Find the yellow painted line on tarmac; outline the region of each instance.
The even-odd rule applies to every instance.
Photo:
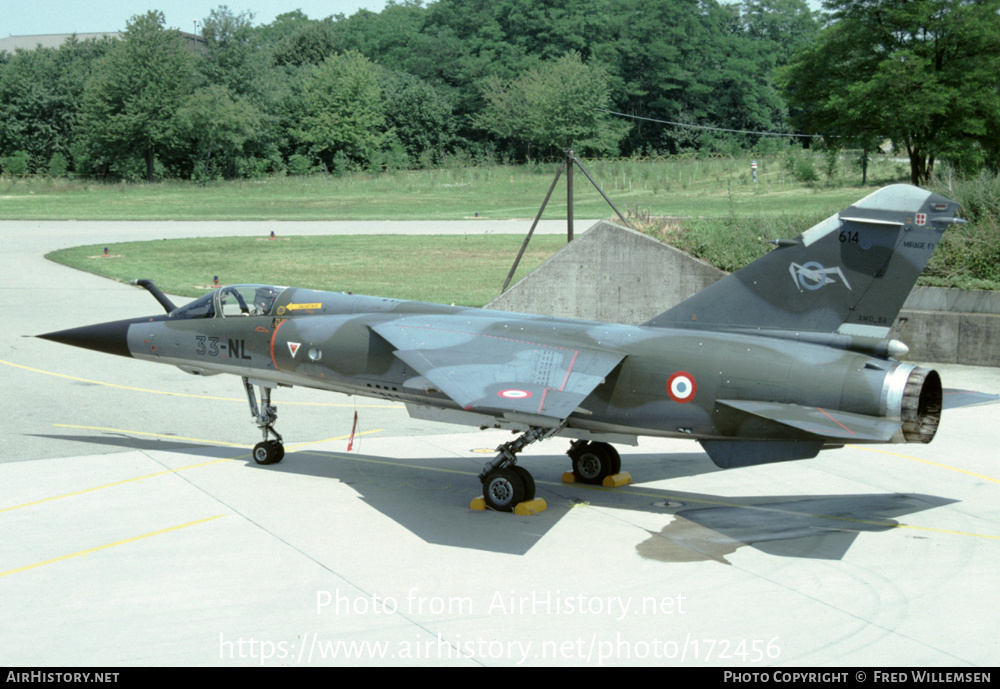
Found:
[[[230,457],[187,466],[172,470],[166,470],[149,474],[100,485],[33,501],[0,509],[0,513],[2,513],[84,494],[160,476],[179,472],[185,470],[231,461]]]
[[[162,529],[87,549],[13,569],[0,572],[0,577],[18,573],[50,564],[94,553],[103,550],[179,530],[218,519],[227,515],[217,515]]]
[[[951,471],[964,474],[987,481],[1000,484],[1000,479],[995,478],[974,472],[941,463],[915,457],[891,451],[859,445],[848,445],[853,449],[858,449],[902,458],[926,464]]]
[[[323,443],[345,440],[349,439],[351,436],[350,434],[329,438],[322,440],[312,441],[286,446],[286,451],[295,451],[301,448],[307,447]],[[357,438],[361,436],[382,432],[384,432],[384,429],[375,429],[371,430],[355,432],[353,437]],[[305,454],[315,454],[313,453],[302,453]]]
[[[246,403],[246,398],[219,397],[157,390],[134,387],[83,378],[44,370],[0,360],[1,364],[41,374],[63,378],[79,382],[139,392],[208,400]],[[395,404],[356,404],[352,402],[340,403],[332,403],[276,401],[271,402],[275,405],[362,408],[394,408],[403,409],[405,405]]]
[[[155,437],[176,440],[181,440],[235,447],[246,448],[252,447],[250,445],[234,443],[229,442],[179,436],[113,428],[77,425],[65,424],[53,424],[53,427],[102,431]]]
[[[188,470],[236,460],[246,457],[248,455],[241,455],[236,457],[217,459],[153,473],[100,485],[4,508],[0,508],[0,514],[22,508],[54,501],[121,485]],[[159,437],[171,439],[186,440],[203,443],[212,443],[241,448],[246,448],[250,446],[226,442],[192,438],[188,438],[130,430],[63,424],[52,424],[57,427],[104,431]],[[324,442],[347,440],[351,435],[344,435],[337,437],[295,445],[286,447],[286,450],[304,447]],[[355,437],[368,434],[383,432],[381,428],[363,432],[355,433]]]
[[[163,434],[124,429],[66,424],[53,424],[53,427],[101,431],[154,437],[168,439],[220,445],[230,447],[245,448],[250,449],[251,445],[230,442]],[[327,442],[350,439],[350,434],[325,439],[300,443],[293,445],[286,445],[286,451],[297,449]],[[355,437],[384,431],[383,428],[354,433]],[[194,466],[203,466],[203,464],[191,465]],[[230,461],[228,459],[216,461]]]
[[[226,401],[246,401],[236,398],[229,398],[208,396],[155,390],[133,387],[78,377],[44,370],[13,363],[8,361],[0,360],[0,364],[4,364],[13,367],[45,375],[48,375],[91,384],[128,390],[142,392],[192,398]]]

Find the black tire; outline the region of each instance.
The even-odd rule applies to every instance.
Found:
[[[524,468],[516,464],[513,469],[522,479],[525,488],[524,501],[529,501],[535,498],[536,489],[535,482],[532,475]]]
[[[591,485],[601,485],[605,477],[615,472],[613,470],[615,462],[612,453],[607,450],[611,447],[603,443],[589,443],[575,447],[569,452],[572,460],[573,473],[578,482]]]
[[[612,445],[605,443],[594,443],[599,444],[607,451],[611,461],[611,465],[609,475],[620,473],[622,464],[620,455],[616,449]]]
[[[501,468],[489,473],[483,483],[483,493],[486,504],[491,509],[503,512],[511,512],[517,504],[525,500],[525,485],[520,473],[511,468]]]
[[[284,455],[284,449],[282,443],[272,440],[268,440],[257,444],[254,448],[252,454],[254,461],[260,465],[268,465],[277,463],[281,461]]]

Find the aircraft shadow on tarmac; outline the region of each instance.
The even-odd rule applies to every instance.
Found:
[[[356,491],[362,500],[428,543],[521,555],[525,554],[577,505],[673,516],[666,525],[635,545],[637,553],[644,558],[666,562],[715,561],[729,565],[726,557],[745,545],[772,556],[841,560],[859,534],[883,532],[897,527],[901,517],[956,502],[950,499],[921,494],[873,494],[734,497],[672,491],[642,485],[613,489],[561,483],[559,479],[566,457],[554,456],[525,458],[537,476],[537,495],[548,503],[547,511],[529,517],[469,510],[469,501],[476,496],[478,459],[452,457],[405,459],[325,451],[291,450],[283,463],[263,468],[246,459],[247,468],[263,472],[282,472],[336,480]],[[209,446],[186,442],[118,436],[53,435],[45,437],[137,450],[175,452],[214,458],[232,457],[241,462],[240,448]],[[669,457],[633,455],[627,459],[632,466],[648,466],[659,479],[716,471],[701,453],[680,453]]]
[[[942,409],[948,410],[971,406],[996,403],[1000,400],[1000,395],[969,390],[951,389],[946,388],[943,391]]]
[[[614,489],[561,483],[560,479],[566,457],[531,457],[532,471],[536,476],[537,496],[546,499],[548,510],[530,517],[470,510],[468,504],[477,494],[477,471],[452,457],[420,458],[408,466],[398,460],[378,456],[309,451],[292,454],[293,461],[259,469],[284,471],[336,479],[354,488],[364,501],[428,543],[524,555],[575,507],[584,504],[603,509],[639,511],[674,516],[668,524],[635,546],[639,556],[668,563],[711,560],[729,564],[725,556],[746,545],[773,556],[842,559],[859,533],[888,531],[900,525],[896,518],[956,502],[949,499],[919,494],[875,494],[732,497],[670,491],[640,485]],[[644,458],[632,455],[629,463],[641,464]],[[456,472],[442,477],[441,470]],[[702,454],[699,461],[710,464]]]
[[[97,436],[75,435],[37,434],[27,434],[35,437],[63,441],[81,442],[109,447],[117,447],[123,450],[146,451],[171,452],[202,456],[207,458],[220,459],[242,454],[250,457],[250,447],[245,448],[217,445],[207,445],[190,441],[138,438],[127,435],[107,435]]]
[[[671,562],[713,560],[730,565],[725,557],[743,546],[750,546],[769,555],[790,557],[841,560],[861,532],[883,532],[900,526],[895,518],[950,504],[955,500],[922,494],[894,494],[871,494],[727,498],[730,506],[681,508],[675,512],[677,518],[657,533],[650,532],[650,538],[637,546],[638,552],[645,558]],[[712,496],[693,496],[700,500]]]

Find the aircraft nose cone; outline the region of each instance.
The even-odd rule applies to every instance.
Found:
[[[40,335],[36,337],[64,344],[122,356],[131,356],[127,342],[128,327],[134,323],[143,322],[149,319],[129,319],[120,321],[110,322],[80,327]]]

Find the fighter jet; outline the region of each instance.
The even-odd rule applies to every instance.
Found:
[[[196,375],[232,374],[241,378],[251,412],[263,437],[251,454],[258,464],[282,462],[284,450],[271,393],[278,387],[301,386],[402,402],[414,418],[513,430],[521,435],[501,445],[480,474],[486,506],[508,512],[535,495],[533,476],[517,463],[518,453],[531,443],[557,436],[568,438],[574,480],[594,485],[621,471],[621,459],[613,444],[636,444],[639,435],[697,439],[716,466],[730,468],[815,457],[820,451],[853,443],[930,443],[937,430],[942,410],[942,385],[937,371],[898,361],[909,349],[888,335],[897,313],[948,225],[959,222],[956,202],[917,187],[899,184],[879,190],[792,239],[778,241],[768,254],[641,325],[604,323],[259,284],[224,286],[178,308],[148,280],[133,281],[151,292],[167,313],[41,334],[47,340],[170,365]]]

